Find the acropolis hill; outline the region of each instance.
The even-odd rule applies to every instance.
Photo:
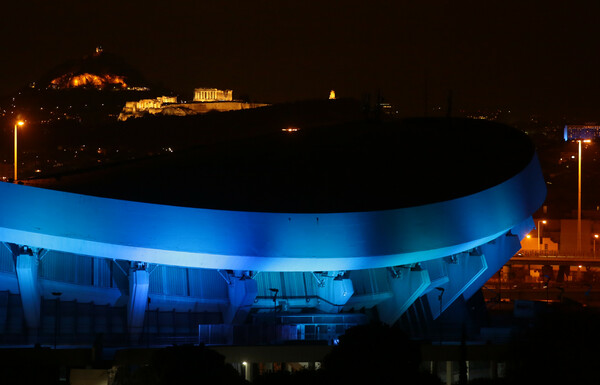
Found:
[[[156,115],[185,116],[200,114],[212,111],[222,112],[248,109],[266,106],[270,104],[258,103],[251,103],[233,100],[233,90],[221,90],[214,88],[196,88],[194,91],[194,98],[192,103],[178,103],[176,96],[161,96],[154,99],[144,99],[137,101],[128,101],[117,119],[124,121],[130,118],[134,118],[141,117],[148,114]]]

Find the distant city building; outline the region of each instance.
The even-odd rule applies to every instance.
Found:
[[[559,219],[549,220],[545,224],[541,218],[536,221],[537,227],[534,229],[521,240],[521,251],[540,251],[544,253],[551,252],[561,253],[555,255],[566,255],[591,256],[600,251],[600,206],[595,210],[584,210],[581,215],[586,218],[581,220],[581,233],[582,243],[581,250],[578,250],[578,224],[576,219]]]
[[[564,141],[573,140],[581,140],[594,139],[600,137],[600,125],[593,123],[590,123],[582,125],[565,125],[564,132]]]
[[[194,97],[193,101],[198,102],[228,101],[233,101],[233,95],[232,90],[221,90],[214,88],[196,88],[194,91]]]
[[[558,252],[559,248],[559,243],[553,241],[551,237],[542,236],[541,241],[537,234],[536,230],[534,230],[521,240],[521,251],[543,251],[544,253],[549,252]]]

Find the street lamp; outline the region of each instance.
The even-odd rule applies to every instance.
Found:
[[[14,127],[14,180],[16,183],[17,179],[17,137],[18,127],[24,125],[24,121],[17,121]]]
[[[541,235],[541,225],[544,224],[544,225],[548,222],[545,220],[538,220],[538,227],[537,225],[538,233],[538,251],[542,250],[541,249],[542,240]]]
[[[577,234],[577,248],[578,252],[581,252],[582,239],[581,238],[581,177],[582,155],[582,142],[586,143],[590,143],[592,141],[588,139],[586,140],[578,140],[578,199],[578,211]]]
[[[598,234],[594,234],[593,243],[593,255],[595,258],[596,254],[596,246],[595,248],[596,241],[599,237],[600,235]]]
[[[248,368],[248,363],[245,361],[243,361],[242,364],[243,371],[243,375],[244,379],[249,381],[249,378],[248,373],[249,375]]]

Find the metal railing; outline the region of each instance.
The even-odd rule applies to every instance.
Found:
[[[563,250],[529,250],[521,249],[512,257],[541,257],[578,258],[589,258],[596,259],[600,260],[600,249],[595,253],[592,251]]]

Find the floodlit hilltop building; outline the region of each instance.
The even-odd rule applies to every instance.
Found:
[[[212,111],[224,112],[268,106],[270,104],[258,103],[250,103],[233,100],[233,90],[221,90],[214,88],[196,88],[194,91],[194,98],[192,103],[178,103],[176,97],[172,96],[162,96],[155,99],[144,99],[137,101],[128,101],[117,119],[124,121],[133,117],[140,117],[147,114],[158,115],[163,115],[186,116],[200,114]]]
[[[226,101],[233,101],[233,94],[232,90],[221,90],[214,88],[196,88],[194,91],[194,102],[203,102]]]
[[[167,104],[177,104],[177,96],[161,96],[154,99],[142,99],[138,101],[130,101],[126,102],[125,106],[119,116],[119,120],[125,120],[131,117],[138,116],[142,116],[147,113],[153,114],[157,114],[161,113]]]

